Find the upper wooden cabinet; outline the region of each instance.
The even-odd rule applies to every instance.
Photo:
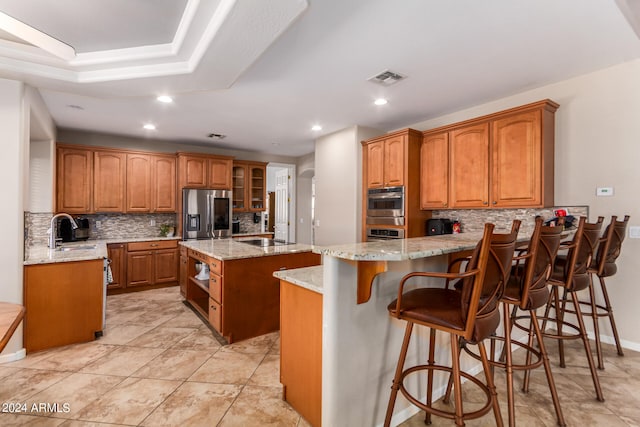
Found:
[[[93,212],[124,212],[125,208],[126,155],[122,153],[107,151],[94,151],[94,171]]]
[[[460,208],[483,208],[546,207],[554,205],[554,114],[559,105],[549,99],[424,132],[421,156],[421,209]],[[444,166],[439,168],[438,163],[447,164],[448,178],[443,184]]]
[[[86,213],[92,211],[93,152],[89,149],[75,148],[65,148],[57,148],[56,207],[56,212],[77,213]]]
[[[367,163],[367,188],[373,188],[404,185],[406,140],[406,135],[395,135],[390,137],[372,142],[366,143]]]
[[[127,192],[127,203],[126,212],[175,212],[176,208],[176,161],[175,156],[167,155],[158,155],[130,153],[127,156],[127,178],[126,182]]]
[[[233,161],[233,212],[257,212],[266,210],[266,163],[261,162],[239,161]]]
[[[232,177],[231,179],[233,161],[232,157],[206,155],[186,153],[178,153],[179,185],[180,189],[185,188],[202,188],[231,190],[232,184]]]

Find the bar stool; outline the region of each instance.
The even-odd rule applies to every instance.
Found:
[[[550,292],[547,284],[561,241],[562,227],[544,227],[542,217],[536,217],[534,230],[526,250],[515,257],[516,263],[505,289],[504,294],[500,301],[503,305],[504,337],[491,336],[493,350],[495,341],[504,341],[502,356],[499,361],[491,360],[490,365],[506,369],[509,425],[515,427],[515,410],[513,380],[513,369],[526,371],[522,391],[528,392],[529,374],[532,369],[544,366],[546,376],[557,417],[558,425],[562,426],[566,425],[562,412],[539,322],[535,311],[547,303]],[[516,319],[520,320],[525,319],[529,320],[529,327],[522,329],[528,332],[528,344],[511,340],[511,333]],[[513,362],[512,351],[513,344],[527,351],[524,363],[518,364]],[[526,316],[516,317],[518,309],[528,312]],[[533,347],[533,337],[535,336],[539,350]]]
[[[465,271],[456,273],[416,272],[405,275],[400,282],[397,299],[389,304],[388,309],[390,316],[407,322],[404,338],[394,378],[384,425],[389,427],[398,390],[411,402],[426,412],[426,422],[430,423],[431,414],[455,420],[456,425],[464,426],[464,420],[481,417],[493,409],[497,425],[503,425],[498,403],[493,377],[483,340],[493,333],[501,321],[498,302],[509,274],[519,225],[517,220],[510,234],[493,234],[494,224],[485,224],[483,238],[474,251]],[[428,365],[419,365],[403,369],[414,324],[430,327]],[[455,412],[441,410],[433,407],[433,371],[450,372],[454,384]],[[486,380],[486,384],[460,369],[458,338],[478,344]],[[480,409],[465,414],[462,401],[461,376],[479,386],[487,398],[487,403]],[[413,277],[429,277],[461,281],[461,291],[447,288],[419,288],[403,293],[405,283]],[[421,370],[427,370],[427,397],[425,403],[421,402],[407,391],[404,385],[404,377]],[[436,331],[450,333],[451,367],[435,364],[435,345]]]
[[[613,314],[613,310],[610,301],[605,283],[605,278],[615,275],[617,271],[616,261],[620,253],[622,244],[626,235],[626,231],[630,216],[626,214],[623,221],[617,221],[617,216],[612,216],[611,221],[607,227],[599,244],[595,259],[592,262],[588,270],[590,283],[589,282],[590,302],[585,302],[581,301],[582,304],[587,304],[591,307],[591,312],[583,312],[583,315],[588,316],[590,315],[593,319],[596,348],[599,369],[604,369],[603,357],[599,329],[599,317],[608,317],[614,337],[618,356],[624,356]],[[598,276],[605,305],[597,304],[595,296],[595,289],[593,281],[594,274]]]
[[[564,345],[564,340],[571,339],[581,339],[583,343],[594,386],[596,392],[597,400],[604,401],[599,379],[591,351],[577,293],[589,287],[589,279],[588,268],[591,263],[592,257],[598,243],[604,217],[599,217],[597,223],[586,223],[586,217],[580,217],[578,228],[572,241],[561,244],[561,249],[568,249],[566,257],[558,256],[549,283],[553,287],[544,313],[542,326],[543,336],[558,340],[560,366],[565,368]],[[556,326],[556,333],[546,331],[546,321],[554,322]],[[577,325],[569,322],[565,318],[566,313],[576,314]],[[570,334],[562,330],[565,326],[577,332]],[[550,317],[550,308],[554,308],[555,317]],[[572,303],[573,310],[567,309],[566,303]],[[560,287],[564,290],[562,298],[560,298],[559,291]]]

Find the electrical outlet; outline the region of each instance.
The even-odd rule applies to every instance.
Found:
[[[101,222],[100,220],[96,220],[95,223],[95,227],[97,228],[101,228]]]
[[[150,222],[150,226],[156,226],[156,221],[155,219],[151,219]]]
[[[629,238],[640,238],[640,226],[630,226],[629,229]]]
[[[600,197],[601,196],[613,196],[614,194],[614,188],[612,187],[598,187],[596,192],[596,196]]]

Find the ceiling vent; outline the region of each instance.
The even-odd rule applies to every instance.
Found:
[[[387,70],[372,77],[367,80],[369,81],[380,84],[385,86],[389,86],[398,82],[406,78],[407,77],[392,71]]]
[[[227,136],[223,134],[211,133],[207,135],[209,138],[216,139],[220,140],[225,138]]]

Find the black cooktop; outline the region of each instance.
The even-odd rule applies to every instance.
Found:
[[[239,240],[239,242],[244,243],[251,245],[260,247],[279,246],[293,244],[292,242],[287,242],[283,240],[266,238],[259,238],[255,239]]]

